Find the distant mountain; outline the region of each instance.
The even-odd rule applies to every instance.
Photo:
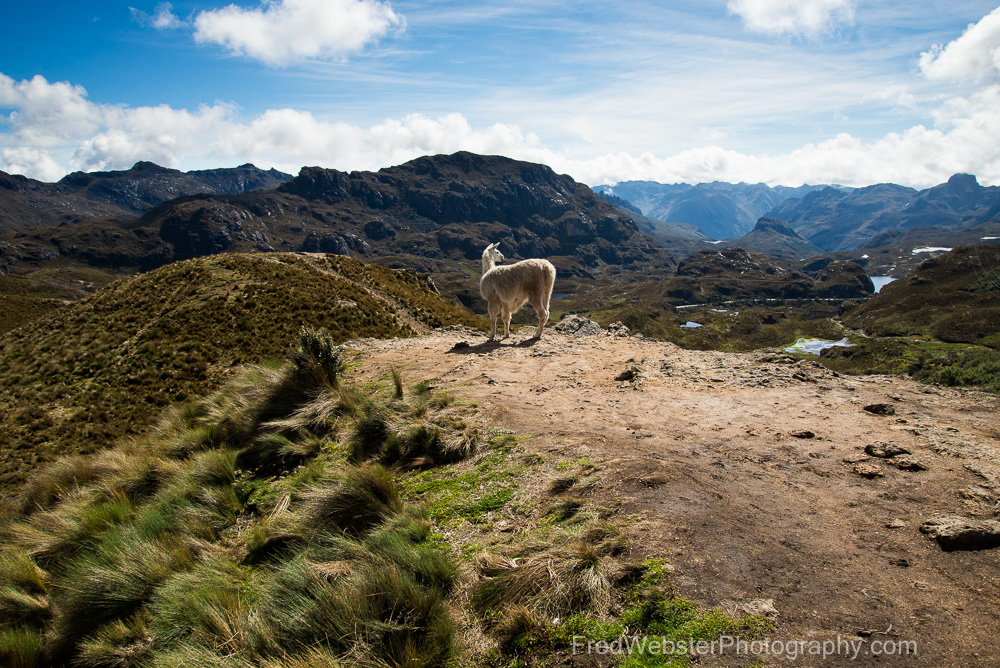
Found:
[[[946,183],[921,191],[892,184],[881,184],[849,191],[828,188],[808,194],[800,199],[784,201],[768,212],[768,216],[780,219],[814,244],[827,251],[845,251],[885,244],[893,234],[915,228],[932,226],[946,230],[962,230],[1000,218],[1000,187],[982,187],[973,175],[957,174]]]
[[[478,275],[481,252],[489,243],[500,242],[500,250],[511,259],[548,256],[558,268],[561,279],[592,277],[611,272],[654,269],[669,275],[676,264],[671,255],[640,231],[635,221],[571,178],[542,165],[462,152],[451,155],[429,156],[377,172],[350,172],[310,167],[276,189],[230,195],[210,194],[180,197],[161,204],[139,218],[126,222],[96,219],[70,226],[26,231],[0,238],[0,270],[40,266],[52,260],[81,262],[91,266],[147,270],[176,260],[227,252],[305,251],[347,255],[435,274],[440,287],[470,304],[479,302],[477,285],[468,275]]]
[[[176,197],[197,194],[233,194],[277,187],[292,176],[275,170],[262,170],[249,164],[238,167],[186,172],[165,168],[149,162],[137,162],[130,170],[97,172],[73,172],[54,184],[0,172],[0,234],[31,227],[54,226],[64,223],[75,223],[94,218],[132,218]]]
[[[850,299],[865,298],[874,293],[873,284],[860,265],[850,262],[832,262],[810,275],[805,272],[789,270],[767,256],[737,247],[730,246],[721,248],[696,252],[680,262],[675,276],[660,283],[657,296],[676,304],[694,304],[746,299],[810,299],[819,298]]]
[[[669,250],[682,255],[686,255],[705,246],[709,240],[698,227],[684,223],[659,221],[645,216],[637,206],[609,192],[595,191],[599,196],[630,216],[636,221],[641,232],[650,236],[661,246]]]
[[[645,216],[658,221],[684,223],[695,226],[707,237],[713,239],[738,238],[750,232],[758,219],[782,202],[790,198],[799,198],[824,186],[770,187],[764,184],[733,184],[717,182],[694,185],[682,184],[663,184],[646,181],[626,181],[613,186],[597,186],[595,190],[623,198],[642,211]]]
[[[807,240],[777,219],[766,217],[759,219],[751,232],[731,243],[736,246],[777,259],[799,260],[821,254],[825,252]]]
[[[187,175],[203,183],[211,188],[211,192],[223,194],[234,194],[273,189],[292,179],[292,175],[273,169],[263,170],[249,163],[233,168],[224,168],[188,171]]]

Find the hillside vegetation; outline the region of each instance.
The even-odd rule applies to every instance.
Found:
[[[962,247],[925,261],[907,277],[889,284],[877,295],[846,315],[845,323],[877,336],[923,336],[953,343],[971,343],[1000,349],[1000,246],[977,245]]]
[[[425,279],[411,272],[393,270],[337,256],[290,254],[221,255],[181,262],[115,283],[93,295],[0,337],[0,482],[4,488],[19,483],[33,465],[73,452],[90,452],[107,447],[122,435],[141,433],[166,406],[217,387],[232,366],[283,357],[294,344],[301,326],[324,327],[337,343],[351,338],[409,336],[433,327],[452,324],[481,327],[482,321],[431,291]]]
[[[258,666],[279,667],[501,665],[557,665],[576,635],[603,641],[655,635],[674,641],[709,640],[725,633],[751,638],[772,627],[766,619],[702,609],[672,593],[667,565],[660,560],[631,561],[623,529],[586,508],[583,500],[558,496],[581,478],[564,474],[543,497],[531,493],[541,470],[550,473],[539,457],[519,451],[514,435],[469,424],[476,410],[419,382],[412,390],[397,372],[388,383],[364,392],[343,380],[345,354],[326,333],[304,328],[290,360],[277,366],[243,366],[217,391],[167,411],[154,431],[96,455],[67,457],[35,474],[0,521],[0,657],[4,666]],[[493,527],[493,514],[514,503],[533,529],[515,536]],[[648,665],[657,655],[638,650],[625,665]],[[489,550],[478,542],[493,533],[497,544]],[[555,471],[581,468],[569,462],[555,462]],[[672,657],[678,666],[690,664],[683,654]],[[596,466],[583,471],[593,479]]]

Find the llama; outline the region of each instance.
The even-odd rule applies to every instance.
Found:
[[[527,302],[533,307],[538,318],[538,326],[534,339],[540,338],[549,317],[549,306],[556,273],[555,267],[545,259],[528,259],[509,265],[496,266],[496,262],[505,260],[504,256],[497,250],[498,242],[487,247],[482,256],[482,277],[480,283],[481,296],[487,301],[491,322],[490,342],[496,338],[497,315],[502,314],[504,327],[504,339],[510,337],[510,317]]]

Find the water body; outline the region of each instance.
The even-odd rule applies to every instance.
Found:
[[[825,340],[812,338],[799,338],[790,346],[783,348],[784,352],[797,353],[802,353],[815,355],[819,355],[822,349],[835,346],[846,347],[853,347],[853,344],[849,344],[846,337],[838,341]]]
[[[702,327],[702,324],[691,321],[687,321],[684,325],[681,325],[682,328],[697,328]]]
[[[871,279],[874,285],[875,293],[879,293],[882,288],[886,285],[898,279],[890,276],[870,276]]]
[[[952,248],[946,247],[923,247],[912,249],[911,254],[915,254],[927,252],[948,252],[952,250]]]

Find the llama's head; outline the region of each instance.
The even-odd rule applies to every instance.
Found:
[[[505,258],[501,252],[497,248],[499,244],[498,242],[492,244],[487,247],[483,254],[483,261],[492,264],[498,262],[502,262]]]

